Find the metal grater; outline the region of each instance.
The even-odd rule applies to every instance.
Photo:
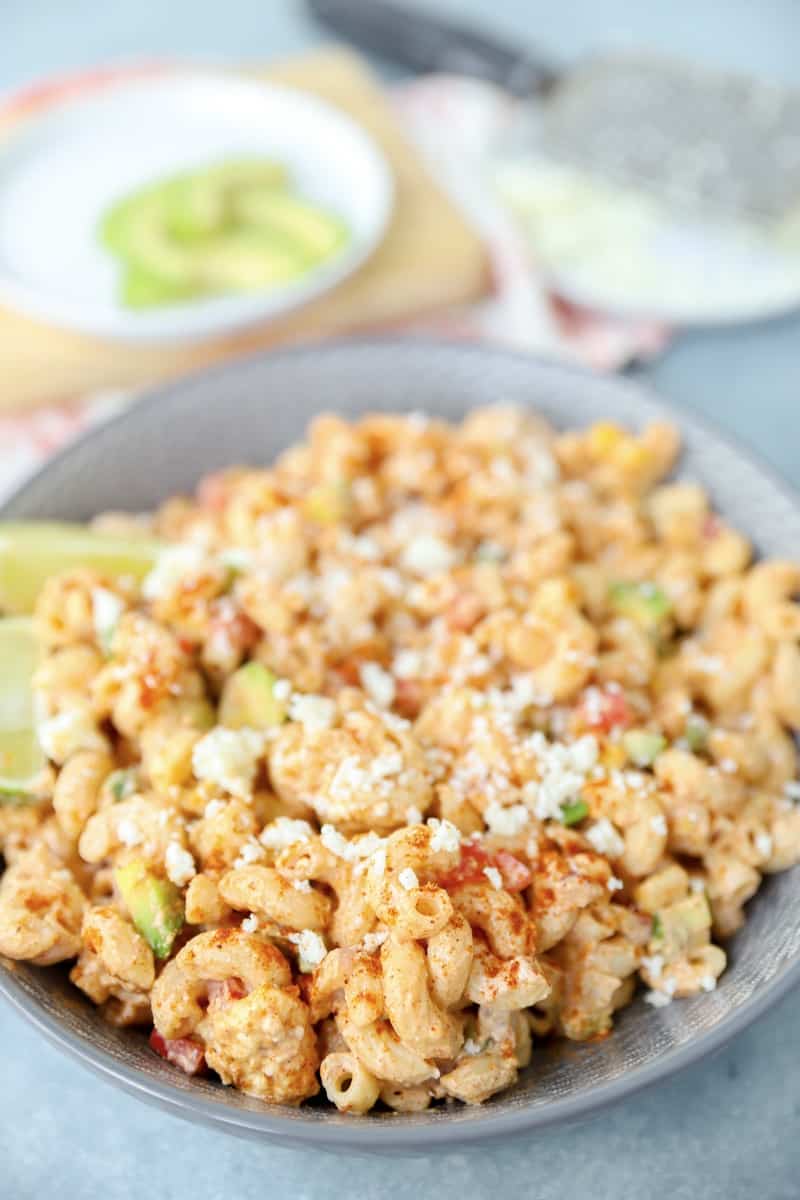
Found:
[[[355,43],[411,69],[457,71],[494,81],[521,97],[537,98],[537,147],[549,157],[650,194],[674,206],[774,227],[800,206],[800,93],[744,76],[730,75],[655,56],[616,54],[593,59],[560,75],[528,53],[485,34],[445,22],[415,6],[376,0],[308,0],[313,14]]]
[[[659,58],[630,55],[593,61],[564,77],[552,91],[541,113],[541,147],[549,156],[656,195],[671,204],[772,225],[780,222],[800,201],[800,93],[741,76],[726,75]]]

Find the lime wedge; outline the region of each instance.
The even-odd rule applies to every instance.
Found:
[[[0,522],[0,609],[11,614],[31,613],[41,587],[51,575],[80,566],[91,567],[111,576],[130,575],[140,580],[150,571],[161,547],[159,543],[149,538],[127,538],[95,532],[80,524],[52,522]]]
[[[38,649],[31,622],[23,618],[0,619],[0,678],[2,682],[0,693],[0,803],[26,803],[34,789],[36,781],[47,761],[39,746],[34,729],[32,686],[32,677],[38,658]]]

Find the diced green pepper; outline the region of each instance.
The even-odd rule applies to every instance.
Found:
[[[656,758],[665,748],[667,744],[666,740],[661,734],[641,729],[632,729],[625,732],[622,739],[624,749],[630,761],[638,767],[650,767]]]
[[[586,818],[589,814],[589,808],[586,802],[582,798],[571,803],[563,805],[561,809],[561,817],[562,823],[566,826],[572,826],[577,824]]]
[[[157,957],[162,959],[169,956],[174,940],[184,923],[184,907],[179,889],[169,881],[154,875],[142,860],[134,860],[114,870],[115,881],[137,929],[147,942]]]
[[[663,923],[658,913],[652,915],[652,927],[651,936],[653,940],[661,940],[664,936],[664,930]]]
[[[612,609],[619,615],[628,618],[649,632],[657,632],[672,610],[671,601],[663,589],[650,582],[614,582],[609,589],[609,597]]]
[[[275,696],[275,686],[278,681],[273,672],[259,662],[250,662],[241,667],[229,677],[223,688],[219,709],[219,720],[222,725],[235,729],[244,727],[267,729],[283,723],[287,715],[287,701]]]

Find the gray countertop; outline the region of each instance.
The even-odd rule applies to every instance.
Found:
[[[792,996],[713,1059],[609,1111],[590,1124],[489,1149],[401,1161],[317,1156],[242,1142],[168,1118],[101,1083],[47,1045],[9,1009],[0,1009],[3,1085],[0,1091],[0,1198],[26,1200],[56,1191],[68,1199],[239,1200],[265,1196],[313,1200],[350,1191],[363,1200],[375,1197],[477,1197],[514,1194],[532,1200],[626,1200],[641,1196],[688,1200],[788,1200],[799,1193],[800,1147],[796,1123],[800,1115],[800,996]],[[23,6],[0,3],[0,88],[6,89],[46,74],[103,61],[158,55],[195,54],[263,58],[302,49],[322,39],[290,0],[170,0],[169,4],[92,0],[30,0]],[[555,6],[540,0],[437,0],[440,10],[459,11],[539,46],[559,61],[608,45],[655,43],[665,49],[800,84],[800,8],[794,0],[675,0],[669,5],[637,4],[632,0],[564,0]],[[687,335],[642,374],[671,402],[692,406],[750,442],[791,479],[800,436],[800,316],[779,321]]]

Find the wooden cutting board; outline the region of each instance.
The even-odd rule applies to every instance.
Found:
[[[416,150],[406,140],[376,79],[359,56],[335,47],[278,64],[259,74],[266,78],[311,91],[352,115],[380,145],[396,175],[396,206],[386,238],[367,264],[329,293],[299,310],[267,325],[222,339],[182,347],[146,346],[96,339],[36,322],[0,306],[0,409],[8,411],[78,397],[99,389],[140,387],[240,354],[275,345],[388,325],[477,299],[488,290],[488,267],[483,245],[455,205],[436,184]]]

